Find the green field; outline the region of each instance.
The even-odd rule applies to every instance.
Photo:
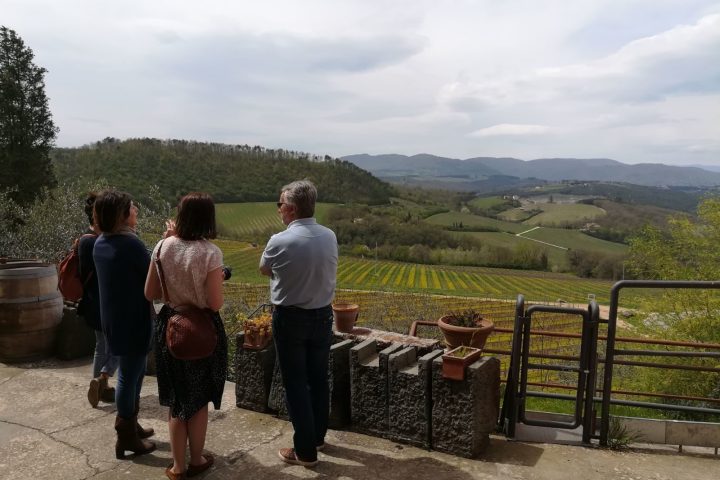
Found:
[[[498,217],[507,221],[521,222],[525,224],[534,226],[539,225],[552,227],[567,224],[577,224],[591,221],[596,218],[606,215],[606,211],[593,205],[566,203],[567,204],[553,203],[539,203],[527,203],[521,207],[507,210],[499,214]],[[540,210],[543,212],[531,216],[530,213],[534,210]]]
[[[219,231],[222,236],[242,240],[250,240],[253,235],[269,232],[276,233],[284,228],[278,213],[276,203],[270,202],[249,202],[247,203],[228,203],[216,205],[217,222]],[[326,211],[335,204],[319,203],[316,206],[316,217],[322,224]]]
[[[467,205],[481,209],[489,209],[507,203],[507,200],[505,200],[501,197],[496,196],[494,197],[479,197],[472,200]]]
[[[535,214],[534,211],[536,210],[540,210],[539,206],[531,205],[521,207],[509,209],[502,212],[497,215],[498,219],[509,222],[521,222],[526,220],[530,218]]]
[[[563,204],[553,203],[539,203],[532,206],[544,211],[522,222],[529,225],[556,226],[560,226],[564,224],[576,224],[582,221],[591,221],[596,218],[606,215],[606,211],[593,205],[582,204],[574,203]]]
[[[427,265],[365,259],[341,256],[338,269],[338,288],[403,292],[417,292],[512,299],[522,292],[529,300],[554,301],[561,299],[570,302],[585,302],[588,294],[595,294],[599,302],[607,302],[612,282],[577,278],[570,275],[528,271],[488,268]],[[216,244],[223,250],[225,263],[233,267],[233,282],[260,284],[267,283],[267,278],[259,274],[258,265],[262,247],[253,247],[250,243],[220,240]]]
[[[454,224],[462,223],[465,228],[472,229],[476,228],[479,229],[495,229],[501,232],[505,232],[518,233],[527,229],[525,226],[515,223],[497,220],[487,217],[459,212],[448,212],[434,215],[424,220],[428,223],[447,227],[451,227]]]

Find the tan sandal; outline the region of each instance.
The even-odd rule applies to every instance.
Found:
[[[205,453],[201,456],[204,457],[206,461],[199,465],[195,465],[189,464],[187,470],[187,477],[193,477],[202,473],[210,468],[214,463],[214,458],[210,453]]]

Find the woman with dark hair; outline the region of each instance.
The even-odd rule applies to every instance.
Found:
[[[135,233],[138,210],[127,193],[111,190],[100,192],[94,202],[94,222],[101,234],[95,242],[93,253],[99,290],[101,324],[109,345],[110,352],[118,358],[118,375],[115,399],[117,407],[115,427],[117,433],[116,454],[117,459],[125,458],[125,451],[131,451],[137,455],[149,453],[156,448],[154,443],[144,440],[155,432],[151,429],[143,429],[137,422],[141,389],[145,371],[146,356],[150,349],[152,328],[151,306],[144,296],[144,281],[150,262],[150,258],[144,244]]]
[[[96,339],[93,363],[93,373],[87,396],[89,402],[94,409],[100,400],[112,404],[115,400],[115,389],[108,385],[109,377],[113,376],[117,368],[117,358],[111,354],[107,339],[102,330],[100,315],[99,287],[92,254],[95,243],[100,232],[95,224],[93,212],[97,193],[91,192],[86,199],[84,209],[88,219],[89,227],[78,243],[79,269],[80,277],[83,281],[83,295],[77,310],[89,326],[94,329]]]
[[[169,406],[169,431],[173,462],[166,470],[167,477],[173,480],[197,475],[211,467],[214,461],[213,455],[203,452],[208,420],[208,403],[213,402],[215,409],[219,409],[227,374],[227,340],[222,321],[218,312],[223,303],[222,281],[229,276],[223,266],[222,251],[208,240],[216,237],[215,208],[212,198],[204,193],[190,193],[180,200],[175,222],[168,220],[168,230],[153,251],[152,257],[155,264],[149,269],[145,287],[145,295],[148,300],[163,298],[163,281],[167,297],[156,323],[155,348],[160,405]],[[218,335],[217,345],[211,357],[196,360],[178,360],[170,354],[166,341],[166,329],[168,320],[178,307],[189,306],[212,310],[214,326]],[[189,442],[190,461],[186,468],[185,450]],[[162,280],[155,262],[159,257],[162,268]]]

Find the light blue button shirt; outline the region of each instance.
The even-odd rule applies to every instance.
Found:
[[[306,309],[314,309],[329,305],[334,297],[338,260],[338,248],[335,232],[317,223],[316,218],[304,218],[292,221],[285,230],[272,236],[268,242],[260,260],[260,267],[270,268],[272,272],[270,283],[271,290],[270,295],[273,305],[294,306]]]

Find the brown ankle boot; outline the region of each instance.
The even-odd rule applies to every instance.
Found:
[[[100,392],[100,400],[106,403],[114,403],[115,401],[115,388],[113,387],[108,387]]]
[[[154,435],[154,429],[150,428],[144,429],[137,421],[139,410],[139,402],[136,402],[135,407],[134,416],[136,420],[136,428],[138,436],[142,439],[148,438]]]
[[[98,378],[93,378],[90,382],[88,391],[87,396],[89,402],[93,408],[97,407],[100,397],[101,390],[100,389],[100,381],[101,377],[96,377]]]
[[[117,439],[115,448],[116,452],[116,459],[125,459],[125,451],[130,451],[137,455],[141,455],[149,453],[155,450],[156,446],[154,443],[139,438],[136,428],[137,421],[135,416],[129,419],[117,416],[115,423],[115,429],[117,433]]]

